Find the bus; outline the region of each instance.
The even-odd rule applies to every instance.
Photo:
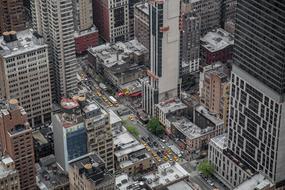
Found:
[[[118,103],[116,99],[112,96],[109,96],[109,100],[114,104],[117,104]]]

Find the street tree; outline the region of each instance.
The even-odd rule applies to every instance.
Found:
[[[199,164],[197,168],[198,170],[199,171],[203,174],[208,177],[212,175],[215,169],[213,164],[208,161],[209,160],[205,160]]]
[[[152,133],[157,136],[162,135],[164,133],[164,129],[163,128],[160,124],[159,119],[155,117],[154,117],[150,119],[147,125],[148,130]]]

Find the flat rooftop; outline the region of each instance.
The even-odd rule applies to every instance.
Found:
[[[222,135],[217,136],[211,139],[212,142],[218,147],[223,150],[227,148],[227,138],[226,134],[222,134]]]
[[[117,176],[115,180],[116,189],[119,190],[145,190],[144,186],[144,182],[138,182],[131,179],[133,178],[131,178],[126,174],[121,174]]]
[[[200,106],[197,106],[195,110],[199,113],[205,117],[217,126],[220,125],[222,125],[224,123],[223,120],[220,119],[215,116],[216,115],[211,113],[202,105],[198,105]]]
[[[170,99],[172,100],[163,101],[165,102],[160,102],[160,103],[156,105],[158,109],[160,109],[163,113],[168,114],[166,113],[170,113],[180,110],[185,109],[188,107],[179,99]]]
[[[67,176],[64,171],[56,164],[55,156],[54,155],[50,155],[46,157],[40,159],[40,164],[36,164],[37,176],[36,175],[37,180],[37,184],[40,190],[52,189],[56,189],[58,187],[68,186],[69,184],[68,174]]]
[[[166,186],[172,184],[176,182],[181,181],[186,178],[189,177],[189,173],[179,164],[175,162],[171,163],[168,162],[160,165],[159,164],[157,171],[154,172],[146,175],[144,177],[146,178],[147,184],[150,188],[154,188],[158,186]]]
[[[2,156],[0,159],[0,179],[3,178],[7,177],[8,175],[13,174],[17,172],[15,169],[10,168],[6,167],[8,166],[14,162],[12,158],[10,156],[6,155],[7,156]]]
[[[101,62],[105,67],[110,68],[117,65],[122,65],[126,63],[125,59],[129,57],[132,54],[140,55],[148,53],[148,50],[140,43],[135,39],[124,43],[122,42],[118,42],[114,44],[107,43],[102,45],[91,48],[88,51],[94,56],[100,59]]]
[[[32,133],[33,139],[37,141],[40,145],[46,144],[49,142],[47,140],[39,130],[35,131]]]
[[[135,7],[146,14],[147,15],[149,15],[149,4],[144,2],[143,2],[136,4]]]
[[[0,56],[2,56],[5,58],[11,57],[41,48],[45,47],[45,48],[49,47],[43,41],[43,39],[41,40],[38,39],[43,38],[41,36],[29,29],[28,29],[16,33],[17,39],[17,40],[10,42],[7,43],[4,39],[4,37],[2,36],[0,36]]]
[[[122,120],[114,111],[110,109],[109,111],[110,119],[110,124],[112,125],[117,123],[122,122]]]
[[[229,46],[234,44],[234,38],[231,34],[224,30],[220,28],[218,29],[214,29],[213,31],[209,32],[203,37],[201,39],[202,44],[201,45],[208,50],[208,51],[213,52],[219,51]]]
[[[249,179],[245,181],[241,184],[234,188],[234,190],[264,190],[266,188],[273,187],[273,185],[266,177],[261,174],[256,174]]]
[[[128,131],[126,131],[119,134],[115,135],[114,140],[114,144],[117,150],[116,149],[114,153],[116,157],[119,157],[130,154],[137,151],[145,149],[144,145],[140,144],[140,142],[135,139]]]
[[[173,117],[171,118],[172,122],[172,125],[183,134],[190,139],[193,139],[198,138],[208,133],[213,131],[215,129],[212,127],[208,127],[204,129],[202,129],[193,123],[188,119],[184,117]]]
[[[168,190],[193,190],[195,189],[186,182],[184,181],[180,181],[178,182],[168,186],[167,189]]]

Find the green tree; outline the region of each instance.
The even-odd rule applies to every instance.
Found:
[[[147,125],[148,130],[152,133],[157,136],[162,135],[164,133],[164,129],[161,126],[158,118],[154,117],[150,119]]]
[[[207,176],[207,177],[212,175],[215,169],[213,164],[212,164],[207,160],[205,160],[199,164],[197,168],[198,170],[199,171],[206,176]]]
[[[127,131],[137,138],[139,137],[139,132],[137,128],[131,124],[126,121],[123,121],[124,126],[126,127]]]

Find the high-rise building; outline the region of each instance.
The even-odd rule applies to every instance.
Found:
[[[222,15],[221,20],[222,18],[222,23],[224,26],[225,28],[225,26],[228,21],[232,21],[231,22],[235,23],[236,16],[237,0],[223,0],[222,5]]]
[[[84,110],[85,114],[86,117],[84,122],[87,130],[88,148],[88,152],[96,152],[104,161],[106,165],[106,167],[110,172],[114,172],[114,152],[113,139],[112,130],[110,122],[110,117],[109,113],[105,110],[101,109],[98,105],[94,104],[89,104],[91,105],[86,106]]]
[[[136,4],[134,8],[134,37],[149,50],[150,29],[149,26],[149,4],[144,2],[142,2],[137,4]]]
[[[0,36],[3,32],[10,31],[19,31],[24,29],[25,27],[25,22],[24,9],[23,0],[0,0]]]
[[[2,100],[0,103],[0,135],[1,149],[4,154],[8,154],[15,162],[15,168],[19,173],[21,190],[35,190],[36,188],[35,165],[33,143],[32,134],[32,130],[28,122],[27,114],[22,107],[18,106],[18,100],[12,99],[7,102]]]
[[[130,40],[134,39],[134,26],[135,10],[135,5],[140,2],[142,2],[145,0],[129,0],[128,6],[129,10],[129,38]]]
[[[74,17],[75,33],[75,45],[76,53],[79,54],[85,53],[88,48],[90,47],[97,46],[99,41],[99,33],[96,27],[94,26],[93,21],[93,12],[92,1],[88,0],[73,0],[73,7],[74,11],[73,13]]]
[[[76,90],[76,64],[77,64],[75,52],[74,32],[75,32],[74,24],[73,7],[72,0],[32,0],[32,8],[33,26],[36,31],[41,35],[42,35],[49,46],[50,64],[51,88],[52,86],[53,100],[58,102],[61,98],[71,94]]]
[[[49,70],[48,47],[44,42],[43,38],[38,34],[29,30],[25,30],[17,33],[15,32],[5,32],[2,38],[0,37],[0,96],[6,99],[10,99],[14,98],[18,100],[20,105],[26,110],[30,125],[34,128],[48,122],[51,120],[51,91]]]
[[[196,14],[192,12],[186,13],[188,12],[182,12],[181,15],[181,30],[180,35],[181,44],[180,42],[181,47],[180,60],[181,64],[179,65],[183,66],[183,64],[189,65],[188,76],[190,72],[191,73],[197,72],[199,69],[200,55],[200,44],[201,22],[201,17]]]
[[[114,1],[110,0],[93,0],[93,8],[94,24],[98,27],[100,35],[106,42],[128,41],[129,37],[129,0],[118,0]]]
[[[216,28],[220,27],[221,17],[222,0],[182,0],[181,7],[188,12],[196,13],[197,15],[201,17],[201,35],[203,35],[215,28]]]
[[[107,169],[104,160],[101,159],[97,154],[93,153],[89,153],[70,162],[69,170],[70,188],[72,190],[114,190],[115,188],[115,178]]]
[[[154,115],[154,105],[162,101],[173,98],[178,96],[179,76],[179,56],[180,38],[179,27],[180,5],[180,1],[176,1],[168,0],[162,1],[156,0],[158,1],[152,1],[150,5],[150,64],[151,64],[150,68],[147,72],[149,76],[149,81],[144,84],[143,91],[143,106],[145,111],[150,115]]]
[[[217,117],[221,119],[225,119],[225,124],[227,120],[228,103],[229,83],[229,81],[228,76],[221,63],[219,67],[214,67],[208,66],[209,69],[204,69],[203,75],[201,83],[203,83],[204,84],[200,86],[200,100],[203,105],[212,113],[218,114],[217,115]]]
[[[80,114],[81,110],[79,105],[76,100],[62,98],[61,102],[61,106],[63,111],[52,116],[52,124],[54,132],[54,148],[56,160],[59,165],[66,171],[68,171],[69,161],[77,158],[87,153],[87,132],[83,120],[83,116]]]
[[[61,102],[62,112],[55,114],[52,118],[52,123],[54,130],[54,146],[56,159],[60,166],[66,171],[68,171],[68,165],[70,161],[79,157],[89,152],[96,152],[104,161],[108,170],[112,172],[114,171],[114,152],[112,135],[109,114],[88,98],[81,96],[76,96],[71,99],[63,98]]]
[[[253,171],[262,173],[273,182],[276,183],[277,188],[285,185],[285,163],[284,152],[285,148],[284,141],[285,130],[284,126],[285,116],[285,101],[284,97],[285,93],[285,56],[285,35],[284,31],[285,25],[285,2],[276,0],[268,1],[264,0],[256,1],[238,0],[235,40],[234,53],[234,61],[231,78],[231,85],[230,104],[227,155],[231,155],[232,159],[237,161],[240,165],[246,166]]]
[[[3,155],[5,156],[1,156],[0,161],[0,181],[1,187],[0,185],[0,190],[20,190],[19,172],[15,169],[15,163],[11,157],[7,155]]]

